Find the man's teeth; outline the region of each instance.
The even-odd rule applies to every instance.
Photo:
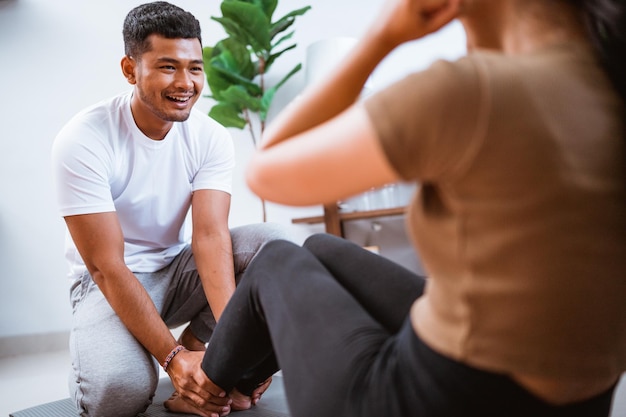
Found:
[[[179,97],[168,96],[169,99],[179,102],[185,102],[189,100],[189,97],[177,98]]]

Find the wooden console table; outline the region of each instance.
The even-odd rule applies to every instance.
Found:
[[[321,216],[317,216],[292,219],[292,223],[297,224],[308,224],[325,223],[326,232],[337,236],[344,237],[343,226],[343,221],[346,221],[382,217],[396,215],[403,215],[407,207],[400,207],[363,211],[341,212],[336,204],[324,205],[324,214]]]

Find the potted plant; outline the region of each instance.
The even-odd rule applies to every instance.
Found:
[[[204,48],[203,55],[206,77],[212,98],[215,102],[209,112],[211,117],[226,127],[242,129],[248,127],[255,149],[264,129],[268,113],[276,91],[283,86],[285,82],[301,69],[302,65],[298,64],[273,86],[266,85],[266,75],[276,60],[286,52],[295,48],[296,44],[284,45],[292,38],[294,31],[285,32],[294,24],[297,17],[305,14],[311,7],[307,6],[290,12],[280,18],[272,20],[279,0],[223,0],[221,7],[222,17],[210,17],[221,24],[228,36],[215,44]],[[266,222],[266,206],[262,199],[263,221]]]

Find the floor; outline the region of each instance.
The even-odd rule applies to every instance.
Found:
[[[55,352],[18,356],[0,358],[0,413],[0,417],[7,417],[10,413],[44,403],[62,399],[68,397],[67,378],[70,362],[68,350]]]
[[[7,417],[9,413],[31,407],[40,404],[65,398],[68,396],[67,385],[67,371],[70,365],[69,355],[66,350],[54,352],[0,358],[0,417]],[[622,379],[618,388],[611,417],[626,417],[626,374]]]

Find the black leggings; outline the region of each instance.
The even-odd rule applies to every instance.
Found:
[[[601,417],[609,415],[613,389],[588,401],[563,407],[553,407],[534,397],[505,376],[475,369],[435,353],[416,336],[408,318],[410,306],[423,292],[425,280],[395,263],[369,252],[350,242],[328,235],[314,235],[302,247],[283,241],[274,241],[266,245],[251,263],[219,322],[209,344],[202,366],[209,378],[226,391],[236,388],[249,395],[256,385],[282,368],[288,404],[293,417],[324,416],[360,417],[401,416],[447,417],[467,415],[488,416],[534,416]]]

